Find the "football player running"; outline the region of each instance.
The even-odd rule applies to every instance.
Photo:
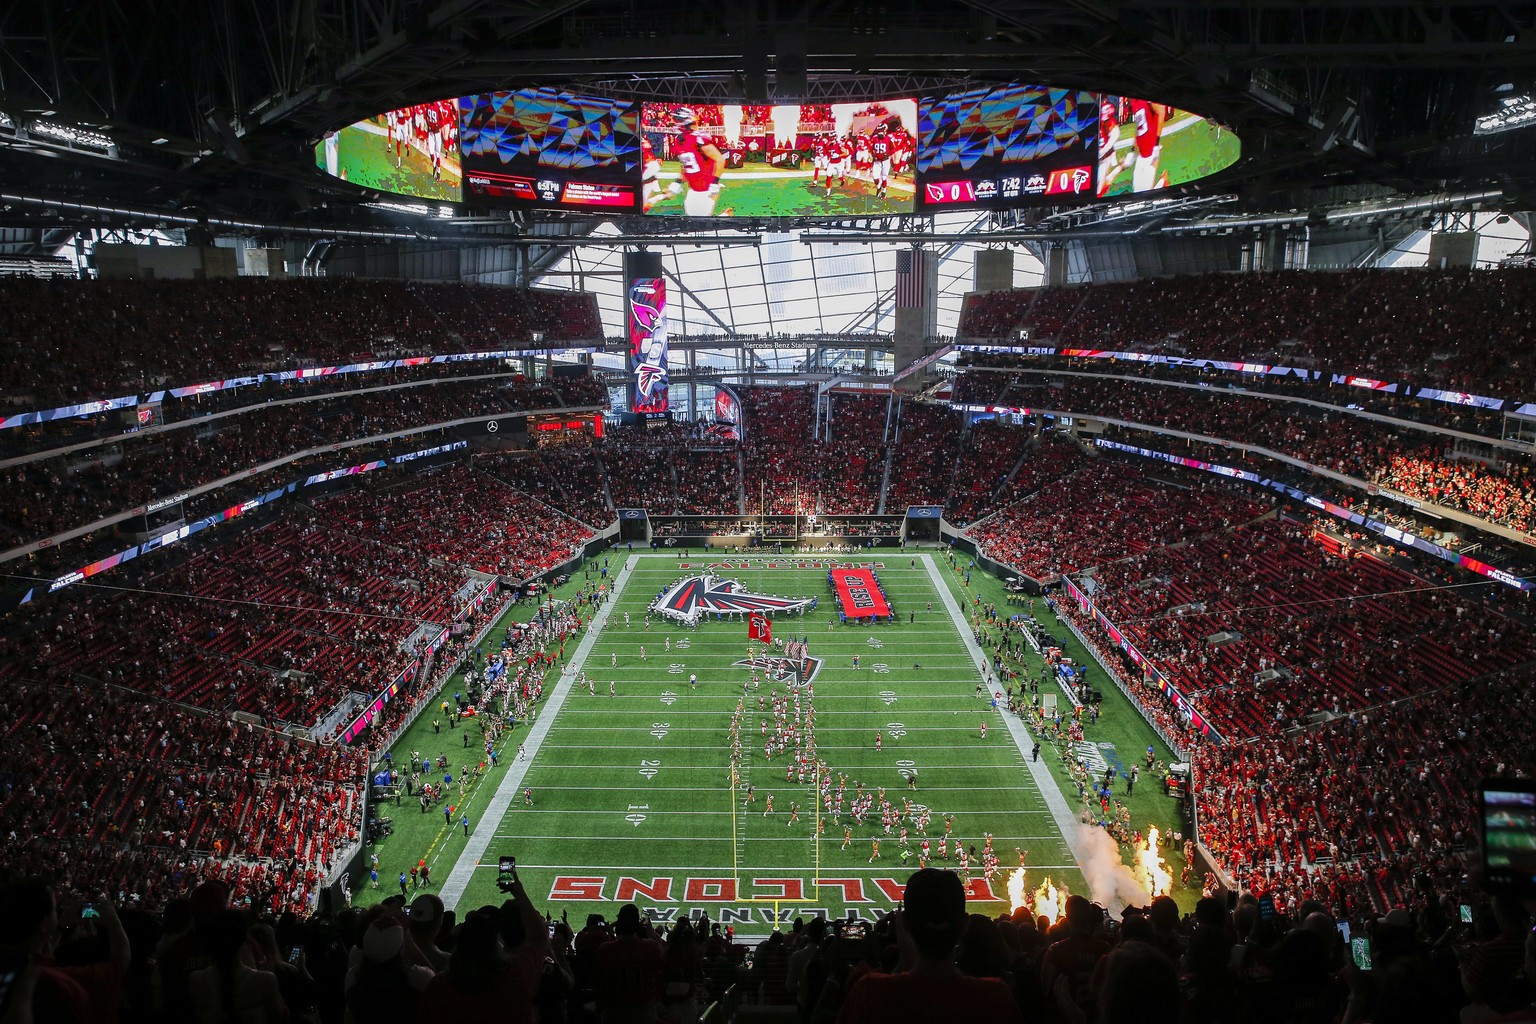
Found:
[[[686,215],[696,217],[712,217],[721,187],[720,180],[724,169],[725,157],[707,135],[695,130],[695,114],[691,107],[681,107],[674,113],[674,120],[681,132],[674,152],[681,168],[683,183],[674,183],[668,188],[674,195],[687,189],[684,198],[684,211]]]

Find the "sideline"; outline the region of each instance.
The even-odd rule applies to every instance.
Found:
[[[527,760],[508,759],[506,773],[486,808],[479,816],[477,826],[438,893],[446,908],[454,909],[467,888],[473,874],[505,819],[514,799],[520,792],[524,779],[597,639],[602,633],[611,612],[627,583],[636,559],[627,557],[614,579],[608,599],[594,615],[567,666],[523,742]]]
[[[1035,741],[1023,721],[1001,709],[1000,714],[1025,766],[1029,771],[1074,860],[1081,866],[1083,858],[1078,841],[1078,823],[1050,770],[1049,765],[1030,759],[1030,751]],[[941,600],[960,634],[961,640],[984,678],[989,663],[985,655],[976,643],[964,612],[960,609],[948,584],[934,564],[932,555],[922,554],[917,557],[924,564]]]

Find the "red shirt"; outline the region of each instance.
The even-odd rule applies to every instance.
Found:
[[[1112,147],[1113,135],[1119,128],[1119,124],[1116,107],[1113,103],[1106,101],[1101,106],[1099,121],[1099,146],[1101,154]]]
[[[680,136],[676,148],[676,155],[681,168],[682,176],[692,191],[707,191],[716,181],[715,162],[704,153],[705,147],[713,145],[708,136],[696,131],[687,131]]]
[[[1131,114],[1135,127],[1135,141],[1138,152],[1142,157],[1150,157],[1159,144],[1163,123],[1162,115],[1157,105],[1144,100],[1135,99],[1131,101]]]

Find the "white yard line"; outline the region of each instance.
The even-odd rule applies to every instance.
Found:
[[[523,742],[528,759],[509,759],[506,774],[487,807],[481,814],[476,828],[439,892],[446,907],[453,909],[463,895],[476,867],[486,852],[519,791],[543,741],[548,734],[590,652],[628,580],[634,559],[627,559],[616,575],[608,599],[595,614],[571,659]]]
[[[1077,821],[1050,772],[1049,766],[1031,759],[1029,755],[1035,741],[1024,723],[1016,716],[1002,711],[1001,716],[1025,766],[1030,772],[1067,845],[1075,859],[1081,862],[1082,854],[1078,847]],[[923,554],[918,556],[926,567],[929,575],[960,635],[962,641],[984,679],[990,662],[975,640],[965,614],[959,607],[950,588],[930,555]]]

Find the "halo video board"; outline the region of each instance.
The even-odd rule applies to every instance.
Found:
[[[489,205],[698,218],[839,217],[1078,202],[1151,192],[1213,175],[1240,159],[1241,141],[1219,122],[1154,101],[1038,84],[987,84],[942,95],[832,104],[726,104],[642,103],[545,88],[494,91],[406,107],[328,133],[315,147],[315,166],[353,184],[421,198]]]

